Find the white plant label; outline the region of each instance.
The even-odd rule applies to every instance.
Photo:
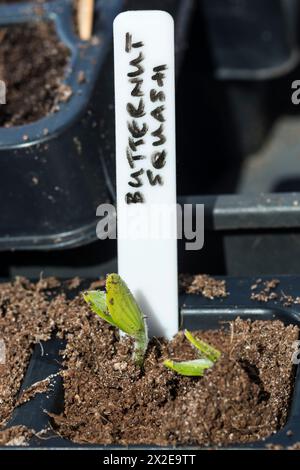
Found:
[[[118,217],[118,267],[119,273],[128,285],[146,315],[151,335],[171,337],[178,331],[178,279],[177,256],[176,189],[175,120],[174,21],[168,13],[161,11],[129,11],[119,14],[114,22],[115,94],[116,118],[117,213]]]

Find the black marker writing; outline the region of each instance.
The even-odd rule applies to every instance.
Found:
[[[140,119],[146,115],[146,108],[144,84],[145,64],[144,48],[144,43],[140,41],[133,42],[132,34],[128,32],[125,38],[125,52],[134,54],[134,57],[129,59],[129,70],[127,74],[128,81],[131,87],[130,94],[132,98],[127,104],[126,108],[129,118],[127,125],[129,133],[126,151],[126,156],[129,167],[132,171],[129,176],[128,185],[133,188],[142,188],[145,182],[153,186],[160,186],[164,184],[163,176],[158,172],[163,169],[167,161],[167,152],[163,147],[167,140],[165,132],[164,124],[166,120],[165,113],[165,105],[166,97],[164,87],[166,76],[167,65],[164,64],[153,67],[151,77],[153,85],[149,92],[150,103],[155,103],[154,107],[148,112],[157,123],[151,133],[153,138],[152,145],[156,150],[150,155],[145,155],[144,147],[146,143],[146,139],[149,129],[148,125]],[[144,194],[140,191],[128,192],[125,197],[126,204],[139,203],[143,203],[145,200]],[[151,165],[151,169],[147,169],[142,166],[142,161]],[[141,50],[134,52],[137,49]]]
[[[139,42],[132,43],[132,36],[130,33],[126,33],[125,40],[125,50],[126,52],[130,52],[132,48],[138,48],[143,47],[144,44],[141,41]]]

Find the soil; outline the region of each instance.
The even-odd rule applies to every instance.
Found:
[[[0,446],[4,445],[9,446],[28,446],[28,442],[31,437],[32,437],[34,433],[30,430],[23,426],[16,426],[0,432]]]
[[[11,25],[7,27],[0,27],[0,79],[6,83],[7,91],[6,104],[1,106],[0,126],[9,127],[31,123],[43,117],[60,109],[60,103],[68,101],[72,95],[71,87],[63,83],[66,73],[70,55],[69,49],[59,40],[53,23],[41,21],[22,25]]]
[[[289,307],[293,305],[300,304],[300,297],[293,297],[295,296],[285,294],[280,288],[280,280],[275,279],[264,281],[261,279],[257,279],[255,283],[251,287],[251,300],[265,303],[271,301],[279,302],[285,307]]]
[[[9,361],[1,367],[0,398],[1,425],[5,423],[16,405],[47,389],[49,380],[37,384],[18,398],[18,392],[33,344],[48,338],[54,329],[67,340],[67,346],[63,354],[63,376],[65,399],[64,413],[59,416],[51,416],[52,426],[62,436],[79,443],[115,444],[202,445],[212,446],[248,442],[263,438],[280,429],[286,421],[293,386],[294,372],[291,360],[293,350],[292,343],[298,338],[299,332],[296,326],[285,326],[279,321],[243,321],[239,319],[219,330],[194,333],[223,352],[221,358],[202,378],[182,377],[164,367],[163,360],[168,357],[177,360],[197,358],[196,352],[181,332],[170,342],[163,339],[152,339],[142,372],[132,361],[132,342],[127,339],[120,339],[117,331],[91,312],[80,295],[75,295],[74,286],[64,294],[57,294],[51,301],[48,293],[59,290],[59,283],[53,278],[34,285],[22,278],[13,283],[0,286],[0,337],[5,339]],[[5,431],[0,432],[0,443],[14,442],[17,438],[24,440],[24,434],[32,432],[23,429],[12,436]],[[66,295],[76,296],[73,300],[67,300]]]
[[[120,341],[116,331],[90,312],[81,299],[77,298],[69,303],[62,297],[50,306],[61,335],[67,334],[68,344],[64,354],[64,371],[65,407],[63,415],[54,417],[54,424],[60,435],[79,443],[117,444],[200,445],[223,445],[241,442],[248,442],[263,438],[278,430],[285,424],[292,388],[294,372],[291,362],[292,344],[298,337],[298,328],[294,326],[285,326],[280,322],[248,321],[236,320],[229,328],[216,331],[197,332],[197,335],[222,351],[222,356],[218,363],[201,378],[181,377],[163,367],[163,360],[168,357],[179,360],[197,358],[195,351],[181,333],[171,343],[161,339],[152,339],[142,373],[131,361],[132,345],[128,339]]]
[[[199,294],[204,297],[212,300],[216,298],[223,298],[229,295],[226,288],[226,280],[220,280],[204,274],[194,275],[189,275],[185,274],[180,276],[179,281],[180,288],[185,292],[189,294]]]
[[[269,444],[265,447],[269,450],[300,450],[300,442],[298,442],[290,446],[284,447],[286,446],[279,445]]]
[[[251,290],[253,291],[251,294],[251,300],[255,300],[261,302],[267,302],[273,300],[277,300],[279,297],[278,293],[276,292],[277,288],[280,283],[280,281],[276,279],[274,279],[266,281],[262,281],[261,279],[257,279],[255,283],[251,286]]]
[[[50,387],[51,383],[51,379],[52,377],[50,376],[45,379],[34,384],[24,391],[18,399],[15,406],[19,406],[29,401],[33,398],[38,394],[47,392]]]
[[[49,339],[52,328],[51,322],[47,316],[47,309],[49,305],[47,298],[47,287],[40,283],[35,285],[22,278],[17,278],[15,282],[0,284],[0,339],[4,341],[5,347],[5,363],[0,365],[0,428],[7,422],[16,404],[21,383],[30,358],[33,345],[40,341]]]

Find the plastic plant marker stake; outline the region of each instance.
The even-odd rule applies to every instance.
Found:
[[[118,220],[118,271],[129,287],[147,318],[150,335],[163,335],[170,339],[178,330],[178,289],[176,182],[175,123],[174,21],[168,13],[161,11],[128,11],[118,15],[114,22],[115,93],[116,127],[117,208]]]

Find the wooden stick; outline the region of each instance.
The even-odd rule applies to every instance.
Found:
[[[80,39],[86,41],[90,40],[92,36],[94,16],[94,0],[78,0],[78,11],[77,15],[78,27]]]

